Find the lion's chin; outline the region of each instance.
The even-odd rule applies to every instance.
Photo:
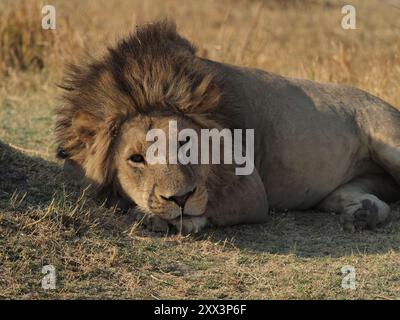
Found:
[[[173,210],[167,212],[157,213],[152,212],[151,214],[165,220],[174,220],[178,218],[185,217],[192,217],[196,216],[197,217],[204,215],[205,211],[205,210],[200,209],[196,208],[192,208],[184,209],[182,213],[181,208],[177,207],[177,209]]]
[[[205,214],[207,205],[207,201],[201,201],[191,200],[193,201],[188,201],[183,209],[176,204],[170,203],[160,206],[160,205],[155,208],[145,206],[141,207],[138,203],[139,208],[142,208],[143,212],[153,216],[156,216],[164,220],[174,220],[178,218],[185,217],[197,217],[201,216]]]

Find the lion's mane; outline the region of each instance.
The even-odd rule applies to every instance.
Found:
[[[175,24],[167,21],[139,26],[135,32],[119,42],[115,47],[109,48],[106,54],[100,59],[91,58],[85,65],[70,65],[67,69],[66,75],[61,86],[64,90],[62,106],[57,110],[56,136],[58,145],[58,157],[72,160],[82,167],[87,177],[101,187],[106,187],[112,183],[113,175],[113,143],[123,123],[138,114],[162,114],[181,113],[204,127],[218,127],[222,123],[214,120],[218,118],[221,101],[221,81],[213,68],[202,59],[196,56],[196,49],[192,44],[177,33]]]

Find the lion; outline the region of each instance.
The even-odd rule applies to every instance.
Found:
[[[344,229],[350,231],[373,229],[385,222],[390,215],[389,203],[400,199],[400,111],[377,97],[354,87],[285,77],[262,70],[225,64],[197,56],[194,45],[177,33],[175,24],[169,20],[138,26],[136,31],[110,48],[104,56],[79,65],[70,66],[62,85],[64,92],[62,105],[57,110],[56,133],[59,157],[65,160],[65,168],[72,168],[100,192],[105,192],[154,231],[164,231],[177,229],[185,233],[196,233],[210,226],[229,226],[237,224],[267,222],[271,208],[278,211],[315,209],[337,213]],[[146,133],[153,128],[166,129],[170,121],[175,121],[180,129],[189,128],[197,132],[203,129],[254,129],[254,170],[249,175],[236,175],[234,163],[204,164],[149,164],[146,154],[149,143],[146,139]]]

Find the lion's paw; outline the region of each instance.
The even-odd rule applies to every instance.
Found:
[[[208,223],[206,217],[182,217],[184,218],[179,218],[169,221],[170,224],[174,227],[178,234],[186,235],[199,233],[200,232],[206,227]]]
[[[386,220],[390,213],[390,208],[387,204],[372,195],[371,197],[362,200],[358,203],[348,207],[345,213],[341,214],[340,221],[344,230],[351,232],[358,231],[366,229],[375,229],[378,224]]]
[[[164,233],[168,233],[170,228],[168,222],[165,220],[153,215],[146,214],[138,210],[134,210],[134,211],[130,213],[133,215],[134,220],[141,224],[143,226],[148,230],[153,232]]]

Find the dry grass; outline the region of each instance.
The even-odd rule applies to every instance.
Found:
[[[351,84],[367,90],[400,107],[400,55],[399,10],[383,1],[373,0],[349,1],[357,7],[357,30],[347,31],[340,28],[341,1],[256,1],[246,0],[198,1],[142,0],[54,1],[57,11],[57,31],[40,31],[40,1],[21,1],[17,3],[8,0],[0,2],[0,138],[4,143],[0,145],[0,298],[272,298],[311,299],[320,298],[343,299],[375,298],[390,299],[399,298],[400,236],[400,213],[395,205],[393,221],[379,231],[356,234],[342,234],[335,216],[317,212],[275,213],[270,224],[255,226],[242,226],[212,231],[198,238],[173,236],[169,237],[150,234],[129,223],[128,219],[70,185],[65,185],[60,165],[53,157],[53,110],[57,102],[58,92],[55,85],[60,79],[65,60],[78,60],[85,51],[96,55],[102,53],[105,47],[131,30],[137,24],[167,16],[175,18],[181,32],[197,44],[202,55],[215,60],[258,67],[282,74],[319,80]],[[51,264],[57,266],[57,290],[43,290],[40,285],[42,265]],[[342,274],[340,270],[343,265],[353,265],[357,272],[357,290],[341,289]]]
[[[60,63],[60,57],[62,57],[66,48],[66,42],[70,46],[72,42],[77,40],[72,37],[74,34],[69,25],[69,20],[61,14],[59,23],[63,25],[62,31],[55,32],[42,29],[40,21],[42,17],[41,10],[44,2],[34,1],[18,1],[8,5],[11,6],[4,9],[0,23],[0,74],[3,76],[10,76],[13,72],[24,71],[40,72],[52,62]]]

